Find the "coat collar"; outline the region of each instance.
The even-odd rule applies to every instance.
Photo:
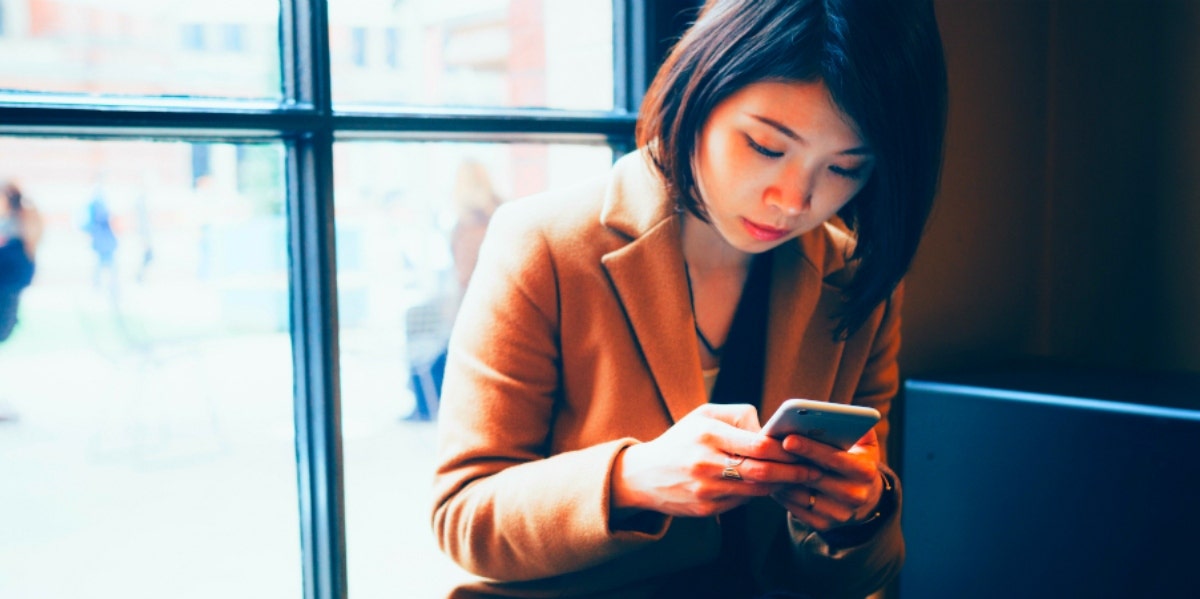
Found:
[[[624,156],[615,164],[600,216],[603,225],[629,239],[627,244],[603,256],[602,263],[612,282],[671,417],[675,422],[707,401],[701,374],[698,342],[695,338],[680,239],[681,215],[644,150]],[[826,318],[818,310],[826,311],[832,305],[827,295],[840,293],[841,276],[853,241],[848,233],[829,223],[776,250],[773,272],[767,352],[768,368],[764,382],[765,399],[760,413],[769,415],[795,384],[795,370],[808,339],[831,339],[831,327],[813,327]]]
[[[692,333],[691,308],[688,296],[680,237],[681,217],[667,195],[664,186],[642,151],[621,158],[615,166],[601,214],[601,224],[629,239],[627,244],[603,256],[602,262],[615,288],[634,332],[635,337],[673,421],[677,421],[707,400],[702,378],[697,341]]]
[[[665,220],[678,218],[675,202],[668,198],[665,186],[646,151],[642,150],[625,155],[617,161],[613,169],[600,217],[603,225],[632,239],[640,238]]]

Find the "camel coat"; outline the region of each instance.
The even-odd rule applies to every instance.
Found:
[[[639,530],[615,530],[609,521],[610,479],[614,461],[626,446],[655,438],[707,400],[693,327],[680,242],[681,217],[642,152],[619,159],[608,178],[506,204],[495,213],[451,338],[439,423],[433,526],[442,551],[484,580],[456,591],[453,597],[667,597],[679,582],[719,574],[723,562],[720,518],[660,518]],[[886,416],[876,430],[885,447],[889,405],[898,388],[899,293],[879,307],[853,337],[836,343],[831,336],[853,240],[841,229],[827,224],[774,251],[765,376],[759,419],[764,422],[785,398],[800,397],[872,406]],[[904,555],[898,508],[871,541],[853,548],[832,549],[819,535],[790,519],[778,504],[766,498],[751,501],[746,526],[751,593],[787,588],[820,597],[863,597],[881,586],[899,570]]]

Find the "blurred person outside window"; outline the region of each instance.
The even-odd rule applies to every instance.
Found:
[[[136,275],[137,283],[144,283],[148,271],[154,256],[150,212],[148,207],[147,192],[143,188],[136,197],[134,205],[134,213],[137,232],[142,244],[142,254]]]
[[[458,304],[478,261],[480,247],[492,215],[503,201],[496,192],[486,167],[476,159],[465,159],[456,170],[453,198],[456,215],[455,225],[451,232],[450,244],[456,279],[455,293],[449,304],[439,297],[410,309],[406,319],[411,363],[411,383],[415,402],[414,409],[404,420],[429,421],[435,418],[441,390],[447,352],[447,335],[457,311]],[[430,358],[421,355],[420,346],[429,343],[436,344],[437,352]]]
[[[97,186],[88,205],[84,223],[82,228],[90,236],[92,243],[92,248],[98,258],[94,274],[93,283],[96,289],[102,289],[102,279],[107,275],[110,290],[115,294],[117,281],[114,255],[118,244],[116,236],[112,228],[110,211],[102,188]]]
[[[7,340],[13,332],[18,320],[18,304],[22,291],[31,284],[34,275],[36,251],[43,231],[42,219],[38,211],[23,198],[23,193],[14,182],[0,183],[0,192],[3,196],[0,206],[0,342]],[[4,398],[0,396],[0,422],[16,420],[16,414],[6,407]]]

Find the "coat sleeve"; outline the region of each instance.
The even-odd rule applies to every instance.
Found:
[[[855,393],[854,403],[876,408],[885,417],[877,427],[884,473],[893,484],[894,508],[869,540],[854,547],[836,547],[804,525],[788,517],[788,529],[794,548],[795,571],[804,573],[803,590],[818,597],[863,597],[881,588],[899,572],[904,562],[905,547],[900,525],[902,501],[902,492],[899,479],[887,464],[886,444],[888,436],[887,419],[892,401],[899,388],[899,370],[897,361],[900,342],[900,309],[903,293],[901,285],[881,307],[882,314],[879,325],[874,331],[867,361]]]
[[[652,532],[614,531],[609,528],[610,477],[617,455],[635,440],[617,439],[593,447],[547,456],[550,437],[560,394],[559,293],[554,257],[544,235],[529,224],[535,215],[517,203],[503,206],[493,218],[451,336],[438,425],[438,466],[436,471],[432,523],[440,548],[468,571],[495,580],[516,581],[550,577],[587,568],[660,538],[667,527]]]

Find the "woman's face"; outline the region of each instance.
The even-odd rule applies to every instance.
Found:
[[[763,81],[744,87],[717,105],[702,128],[694,162],[694,170],[700,194],[714,228],[731,247],[749,253],[762,253],[809,231],[833,217],[864,185],[872,173],[873,156],[862,140],[855,125],[836,107],[824,83]]]

